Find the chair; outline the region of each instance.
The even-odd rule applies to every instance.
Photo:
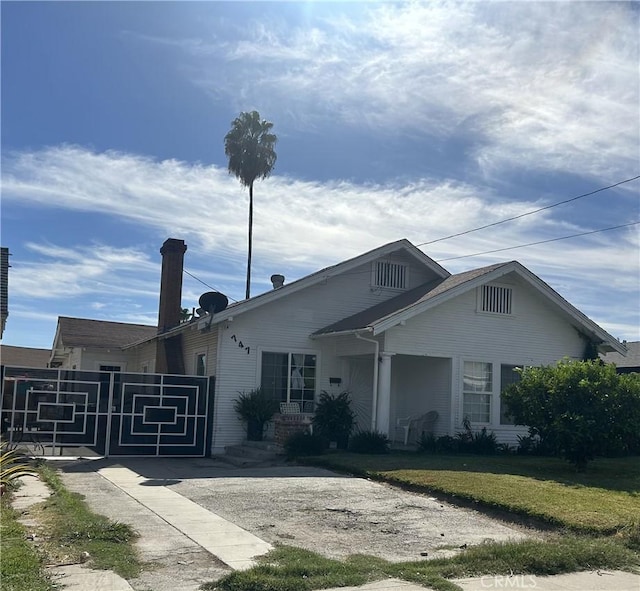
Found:
[[[414,430],[418,434],[420,435],[424,432],[432,432],[439,415],[437,411],[430,411],[422,415],[411,415],[407,417],[397,419],[397,428],[402,428],[404,431],[404,445],[406,446],[408,443],[410,431]]]
[[[300,414],[300,407],[299,403],[295,402],[280,402],[280,414]]]

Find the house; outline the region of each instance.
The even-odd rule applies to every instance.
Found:
[[[618,352],[601,353],[600,358],[606,363],[611,363],[615,365],[618,373],[640,373],[640,342],[638,341],[625,343],[627,350],[626,357]]]
[[[137,372],[151,371],[152,360],[142,360],[134,359],[122,348],[137,341],[154,337],[157,333],[157,327],[153,326],[67,317],[59,317],[53,345],[50,352],[49,367],[61,367],[71,369],[78,369],[110,371],[127,371],[134,365]]]
[[[239,393],[260,386],[279,400],[311,408],[321,392],[350,391],[359,429],[375,429],[400,442],[404,436],[396,428],[399,418],[437,410],[436,435],[455,434],[467,417],[474,429],[487,428],[494,431],[500,442],[515,443],[525,429],[513,425],[501,404],[500,392],[518,377],[517,366],[552,364],[565,357],[581,359],[587,347],[596,344],[600,352],[626,353],[625,347],[520,263],[509,261],[453,275],[405,239],[395,241],[287,284],[276,276],[273,290],[229,306],[217,305],[224,297],[209,294],[200,300],[217,304],[187,323],[180,323],[182,267],[186,246],[182,240],[170,239],[164,243],[158,328],[145,326],[130,327],[131,333],[116,339],[117,324],[60,318],[51,360],[80,368],[120,367],[132,372],[182,373],[215,376],[211,452],[216,453],[243,440],[246,434],[232,407]],[[93,322],[91,331],[77,327]],[[77,320],[74,339],[69,328]]]
[[[48,363],[52,352],[48,349],[24,347],[12,346],[0,344],[0,364],[10,366],[16,366],[30,368],[44,368],[48,367]]]

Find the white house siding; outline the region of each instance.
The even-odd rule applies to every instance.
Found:
[[[452,357],[452,398],[453,404],[449,428],[452,434],[462,427],[462,365],[465,360],[490,362],[494,364],[494,379],[500,364],[525,365],[547,365],[552,364],[564,357],[581,358],[586,343],[565,318],[531,287],[513,274],[500,281],[510,281],[514,289],[513,296],[514,313],[510,316],[476,313],[476,290],[472,290],[421,314],[407,321],[405,325],[392,328],[386,332],[385,350],[399,354]],[[521,427],[503,426],[499,425],[499,402],[496,396],[492,405],[491,423],[485,426],[495,432],[500,442],[517,443],[517,435],[527,431]]]
[[[218,331],[216,325],[209,331],[198,331],[194,325],[193,330],[188,330],[183,333],[183,347],[185,371],[188,374],[196,374],[196,356],[203,353],[206,355],[206,376],[212,376],[216,374]]]
[[[403,355],[396,355],[392,359],[390,437],[402,441],[403,434],[396,429],[398,418],[424,414],[430,411],[437,411],[439,416],[434,428],[434,434],[443,435],[448,433],[451,420],[451,359],[445,358],[422,357]]]
[[[130,360],[127,370],[136,373],[142,373],[145,365],[148,373],[155,373],[156,345],[157,341],[155,339],[126,350]]]
[[[100,370],[100,365],[111,366],[120,366],[123,371],[130,370],[129,365],[129,356],[127,352],[119,349],[102,349],[80,348],[76,347],[75,350],[81,350],[80,354],[77,358],[74,353],[70,360],[72,369],[75,364],[77,369],[96,371]]]
[[[324,282],[237,316],[231,321],[222,323],[219,327],[213,453],[220,453],[225,446],[237,443],[244,439],[245,433],[233,410],[233,403],[240,391],[249,391],[260,383],[261,351],[298,352],[316,353],[318,357],[316,396],[323,390],[330,390],[329,377],[340,377],[345,381],[348,376],[335,374],[343,371],[342,363],[334,345],[324,339],[310,339],[309,335],[324,327],[397,295],[398,290],[371,288],[371,264],[369,263],[338,276],[329,278]],[[406,261],[410,264],[408,276],[410,287],[436,276],[415,264],[407,256]],[[353,344],[361,348],[363,353],[372,354],[374,345],[351,338]]]

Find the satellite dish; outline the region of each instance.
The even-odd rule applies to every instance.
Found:
[[[198,303],[201,308],[212,315],[225,310],[228,305],[228,299],[224,294],[217,292],[206,292],[200,296]]]

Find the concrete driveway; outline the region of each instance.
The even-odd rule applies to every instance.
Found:
[[[131,524],[141,535],[138,545],[143,559],[156,565],[130,584],[137,590],[194,591],[203,582],[217,579],[234,568],[246,568],[253,564],[252,558],[266,552],[276,543],[296,545],[335,558],[356,554],[370,554],[392,561],[415,560],[450,555],[466,544],[476,544],[488,540],[519,539],[535,533],[485,516],[472,510],[457,508],[428,496],[404,491],[360,478],[350,477],[311,467],[289,466],[249,469],[234,468],[213,459],[159,459],[153,458],[59,462],[65,484],[72,490],[83,494],[93,509],[113,519]]]

